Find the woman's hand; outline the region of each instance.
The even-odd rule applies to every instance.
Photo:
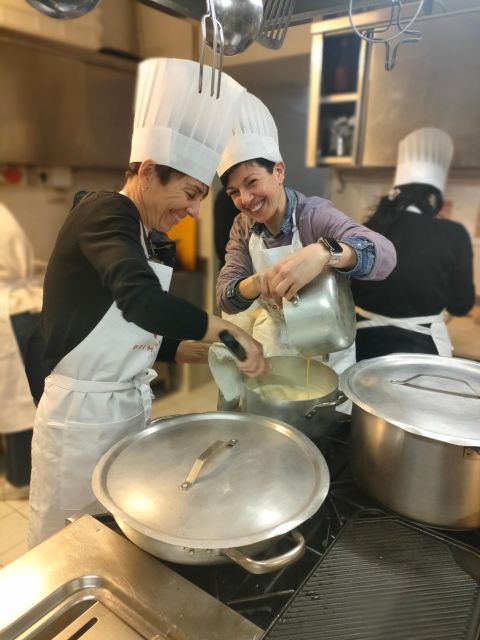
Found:
[[[219,333],[224,330],[229,331],[234,338],[239,342],[246,352],[246,359],[243,361],[236,359],[235,362],[239,369],[245,373],[248,377],[255,377],[265,372],[267,367],[263,354],[262,345],[247,333],[232,323],[216,316],[210,315],[207,331],[204,337],[205,341],[219,341]]]
[[[274,292],[276,296],[280,298],[284,297],[290,301],[298,292],[303,287],[320,274],[324,267],[330,261],[330,254],[324,245],[313,243],[279,261],[270,271],[269,280],[269,284],[270,290]]]
[[[175,358],[175,362],[179,364],[187,363],[198,364],[208,364],[208,353],[210,344],[206,342],[190,341],[181,341],[178,346]]]
[[[272,269],[266,269],[240,281],[238,285],[239,292],[245,299],[255,299],[261,295],[267,298],[273,298],[277,304],[281,305],[281,300],[275,292],[271,290],[269,279],[272,277]]]

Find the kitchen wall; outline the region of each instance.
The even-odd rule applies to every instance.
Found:
[[[25,170],[24,183],[12,185],[0,184],[0,199],[12,212],[21,224],[32,243],[36,259],[48,260],[56,239],[59,230],[71,206],[75,192],[79,190],[120,189],[124,183],[122,171],[91,170],[72,170],[71,176],[72,180],[71,186],[61,188],[29,184],[33,171]]]

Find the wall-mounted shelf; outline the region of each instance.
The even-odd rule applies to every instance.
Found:
[[[321,165],[355,165],[358,160],[358,125],[363,86],[365,51],[365,43],[353,33],[345,31],[330,33],[318,33],[313,35],[311,61],[310,104],[309,115],[309,129],[307,147],[307,166],[314,167]]]

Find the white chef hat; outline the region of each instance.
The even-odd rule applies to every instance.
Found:
[[[279,150],[278,133],[274,119],[268,109],[260,99],[250,93],[244,93],[241,99],[238,111],[234,119],[232,131],[224,150],[217,171],[218,175],[222,176],[231,167],[241,162],[258,158],[263,158],[275,162],[281,161],[282,157]]]
[[[399,186],[411,183],[429,184],[444,192],[448,173],[453,154],[453,143],[451,137],[445,132],[439,129],[426,127],[416,130],[407,135],[399,144],[397,166],[394,181],[394,186]]]
[[[211,184],[226,141],[229,135],[241,95],[247,90],[226,74],[222,74],[220,98],[214,98],[206,88],[199,94],[198,89],[199,63],[190,60],[163,58],[153,58],[141,62],[138,69],[135,105],[135,113],[130,162],[140,162],[150,158],[157,164],[168,166],[195,178],[207,185]],[[203,65],[203,86],[210,87],[211,67]]]

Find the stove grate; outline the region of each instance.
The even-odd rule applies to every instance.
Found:
[[[480,556],[396,518],[353,519],[349,522],[278,617],[267,630],[263,638],[270,640],[410,640],[475,640],[480,637],[480,584],[474,577],[479,566]],[[470,571],[470,562],[474,570]]]

